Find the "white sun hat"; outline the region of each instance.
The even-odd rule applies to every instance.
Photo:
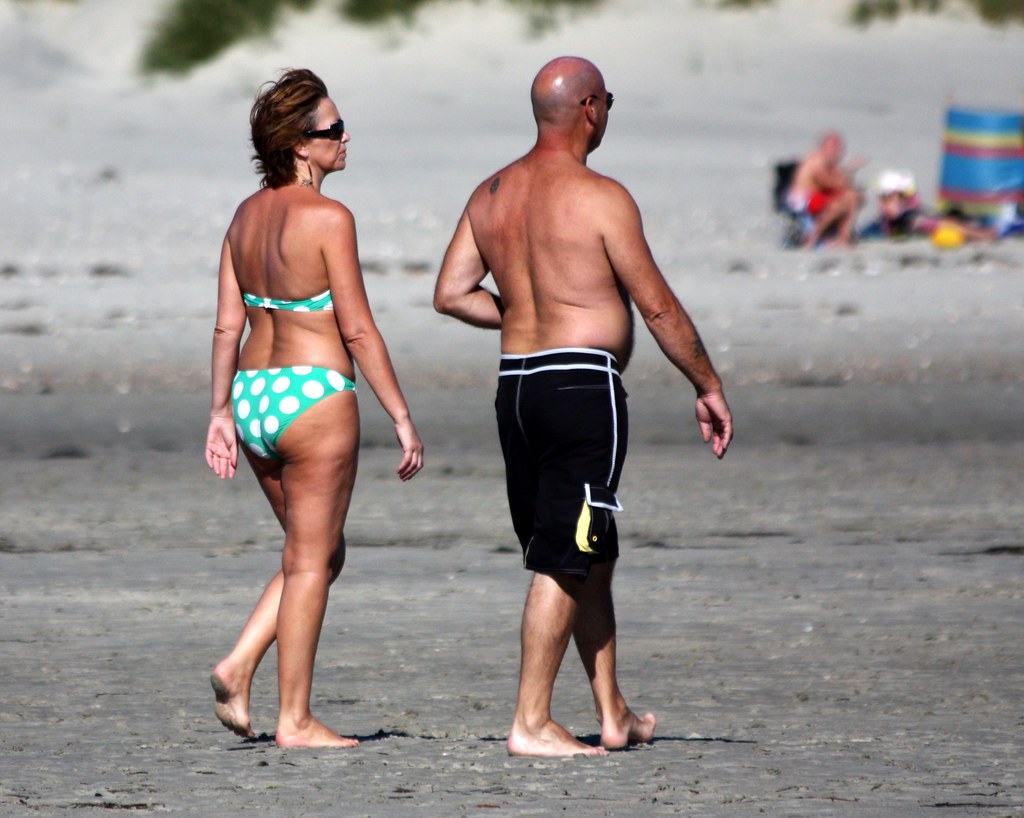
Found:
[[[914,177],[911,172],[904,170],[887,169],[880,174],[877,180],[876,187],[879,194],[884,195],[896,193],[912,196],[916,191],[916,185]]]

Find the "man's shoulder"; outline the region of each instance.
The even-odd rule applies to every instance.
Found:
[[[613,218],[618,218],[624,215],[628,211],[638,210],[638,206],[634,198],[626,186],[615,178],[588,169],[588,173],[581,181],[585,195],[581,198],[596,210],[604,213]]]
[[[477,184],[469,198],[469,204],[497,193],[503,184],[508,187],[509,177],[518,173],[518,166],[523,160],[519,159],[490,174]]]
[[[621,182],[592,169],[581,163],[568,163],[554,170],[528,153],[485,177],[472,192],[468,205],[492,201],[501,193],[515,190],[523,194],[541,184],[550,190],[564,194],[583,204],[606,206],[617,204],[629,205],[633,203],[632,195]]]
[[[817,172],[824,169],[827,164],[825,157],[820,151],[816,150],[809,153],[805,158],[802,164],[806,168],[813,172]]]
[[[610,196],[624,196],[632,199],[632,196],[625,185],[616,179],[588,168],[588,177],[591,184],[600,192]]]

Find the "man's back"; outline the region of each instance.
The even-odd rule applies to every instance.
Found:
[[[604,224],[615,215],[616,201],[625,192],[614,182],[603,177],[565,153],[535,149],[478,186],[466,209],[478,248],[493,276],[505,309],[502,324],[502,351],[519,355],[557,347],[585,347],[608,350],[624,363],[631,350],[630,319],[626,302],[606,252]]]
[[[790,189],[801,194],[809,195],[821,191],[822,187],[819,181],[823,165],[822,158],[818,150],[814,150],[804,157],[795,170]]]
[[[721,390],[721,384],[693,323],[661,273],[645,237],[639,208],[624,186],[586,168],[587,156],[602,143],[614,99],[596,66],[586,60],[568,57],[550,61],[538,74],[531,89],[533,112],[538,128],[537,141],[529,153],[482,183],[472,194],[445,255],[434,292],[434,309],[475,326],[501,330],[503,354],[524,355],[567,348],[599,350],[612,354],[621,373],[633,352],[631,301],[666,357],[692,382],[698,393],[696,412],[703,436],[720,458],[731,440],[731,418]],[[482,283],[489,273],[500,292],[492,294]]]

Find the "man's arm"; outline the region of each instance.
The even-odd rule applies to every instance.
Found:
[[[731,413],[725,400],[721,381],[712,364],[695,326],[686,311],[665,280],[653,257],[644,234],[639,210],[632,198],[624,188],[613,182],[604,232],[605,249],[617,277],[629,294],[642,318],[664,354],[687,378],[697,390],[696,414],[704,442],[710,442],[717,457],[723,457],[732,437]]]
[[[504,310],[500,297],[480,285],[489,272],[476,244],[468,214],[464,212],[445,255],[435,288],[434,307],[437,312],[454,317],[473,326],[490,329],[500,329]]]

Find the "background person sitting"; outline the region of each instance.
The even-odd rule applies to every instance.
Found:
[[[798,165],[786,196],[787,205],[793,212],[805,212],[811,217],[812,225],[804,241],[804,247],[815,247],[827,233],[834,232],[838,246],[852,246],[857,213],[864,202],[862,192],[855,186],[854,173],[864,164],[862,160],[853,161],[845,168],[840,164],[846,149],[842,136],[837,131],[829,131],[823,135],[817,147],[805,156]]]
[[[861,233],[865,237],[906,238],[917,235],[929,235],[938,246],[957,246],[965,241],[989,241],[997,237],[997,230],[973,224],[965,219],[951,215],[939,216],[922,212],[914,176],[909,171],[887,170],[881,173],[876,183],[878,218]]]

